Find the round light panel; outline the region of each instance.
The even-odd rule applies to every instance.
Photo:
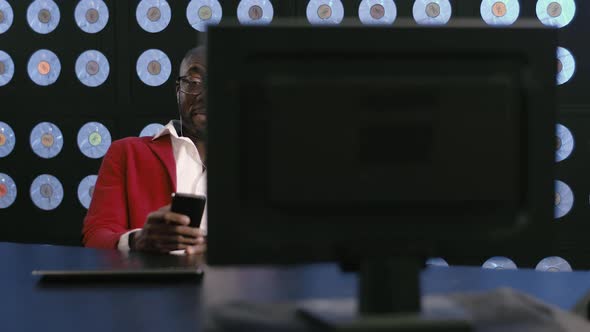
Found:
[[[560,28],[564,27],[572,21],[576,12],[576,5],[574,0],[538,0],[536,6],[536,14],[539,20],[545,25]]]
[[[4,173],[0,173],[0,209],[4,209],[10,207],[14,202],[17,196],[17,189],[16,185],[14,181],[11,177]]]
[[[542,259],[536,266],[535,270],[539,271],[552,272],[571,272],[572,268],[570,264],[564,259],[560,257],[556,256],[552,256]]]
[[[32,30],[40,34],[47,34],[55,30],[59,23],[60,19],[60,12],[59,8],[55,2],[51,0],[34,0],[29,6],[27,10],[27,21]]]
[[[14,16],[14,14],[12,8],[9,3],[5,0],[0,0],[0,34],[5,33],[11,26],[13,22]]]
[[[62,149],[63,145],[63,136],[61,131],[55,124],[48,122],[41,122],[34,127],[30,135],[30,146],[35,154],[42,158],[49,159],[58,155]]]
[[[205,32],[208,25],[215,25],[219,23],[223,15],[221,6],[218,0],[192,0],[187,7],[186,14],[187,19],[190,25],[196,30],[201,32]]]
[[[106,27],[109,19],[109,11],[107,5],[101,0],[80,0],[76,7],[74,14],[76,23],[81,30],[87,33],[98,33]]]
[[[571,79],[575,72],[576,68],[576,63],[574,58],[571,52],[567,49],[562,47],[557,47],[557,85],[561,85],[567,82]]]
[[[572,152],[574,148],[574,139],[569,129],[561,124],[556,124],[556,150],[555,161],[558,162],[562,161],[569,157]]]
[[[518,0],[483,0],[480,6],[480,13],[483,20],[489,25],[510,25],[514,23],[519,16],[520,10],[520,5]]]
[[[483,263],[482,268],[486,269],[501,270],[516,270],[517,268],[516,264],[510,259],[506,257],[500,256],[496,256],[490,258]]]
[[[61,70],[61,64],[57,56],[51,50],[42,49],[35,52],[30,58],[27,67],[29,76],[32,81],[38,85],[43,86],[47,86],[53,84],[59,77]]]
[[[342,2],[339,0],[309,0],[306,11],[306,15],[309,22],[314,25],[333,24],[340,24],[344,16],[344,10]]]
[[[241,0],[239,4],[237,9],[237,13],[238,19],[241,24],[248,25],[264,25],[268,24],[272,21],[274,14],[273,6],[269,0]]]
[[[573,206],[574,202],[574,196],[572,191],[570,187],[562,181],[556,180],[555,183],[554,213],[554,217],[557,219],[562,217],[569,213]]]
[[[364,24],[371,25],[376,25],[383,24],[385,25],[392,24],[395,20],[397,16],[397,9],[395,4],[393,0],[362,0],[359,6],[358,13],[360,21]]]
[[[150,86],[159,86],[165,83],[168,79],[171,73],[171,63],[167,55],[159,49],[150,49],[143,52],[137,60],[136,69],[137,74],[141,81]]]
[[[89,175],[83,179],[79,184],[77,192],[79,201],[80,201],[81,205],[88,209],[90,205],[92,198],[97,178],[97,175]]]
[[[0,50],[0,86],[3,86],[9,83],[12,79],[14,75],[14,63],[10,55],[5,52]]]
[[[15,144],[16,140],[14,132],[12,128],[6,123],[0,121],[0,158],[6,157],[13,151]]]
[[[55,177],[48,174],[43,174],[35,178],[30,188],[30,195],[33,202],[40,209],[48,211],[53,210],[59,206],[63,199],[64,193],[62,183]]]
[[[111,144],[111,136],[109,131],[103,124],[96,122],[88,122],[80,128],[77,137],[78,146],[81,152],[87,157],[96,159],[104,156]]]
[[[451,16],[452,12],[452,8],[450,2],[447,0],[415,0],[413,7],[413,16],[416,23],[423,25],[441,25],[446,24],[449,20]]]
[[[136,9],[136,19],[140,27],[147,32],[154,33],[160,32],[166,28],[169,25],[172,15],[170,6],[166,0],[142,0],[138,5]]]
[[[100,52],[96,50],[89,50],[82,53],[78,58],[75,65],[76,74],[81,83],[89,87],[96,87],[102,85],[107,80],[110,70],[109,62],[105,56]]]

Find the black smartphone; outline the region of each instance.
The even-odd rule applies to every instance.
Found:
[[[190,218],[190,222],[189,226],[197,228],[201,225],[200,224],[204,210],[206,201],[206,197],[201,195],[196,195],[180,193],[172,193],[171,211],[177,213],[186,215]]]

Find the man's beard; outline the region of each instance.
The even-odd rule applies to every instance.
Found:
[[[197,140],[198,139],[206,142],[208,139],[208,132],[207,128],[195,128]]]
[[[200,126],[194,123],[192,117],[187,119],[187,117],[183,117],[183,128],[184,136],[192,136],[198,139],[198,140],[207,141],[208,137],[208,131],[206,127],[202,128],[202,126]],[[187,124],[191,125],[189,126],[185,125]]]

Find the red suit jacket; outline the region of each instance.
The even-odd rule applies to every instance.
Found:
[[[115,249],[121,235],[132,229],[143,227],[148,214],[171,202],[171,194],[176,188],[176,168],[170,136],[166,135],[154,140],[150,137],[130,137],[113,142],[102,162],[93,194],[91,204],[84,220],[83,233],[83,244],[88,247]]]

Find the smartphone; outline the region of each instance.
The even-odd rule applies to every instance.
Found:
[[[177,213],[186,215],[190,218],[190,222],[189,226],[197,228],[201,225],[200,224],[204,210],[206,201],[206,197],[201,195],[196,195],[180,193],[172,193],[171,211]]]

